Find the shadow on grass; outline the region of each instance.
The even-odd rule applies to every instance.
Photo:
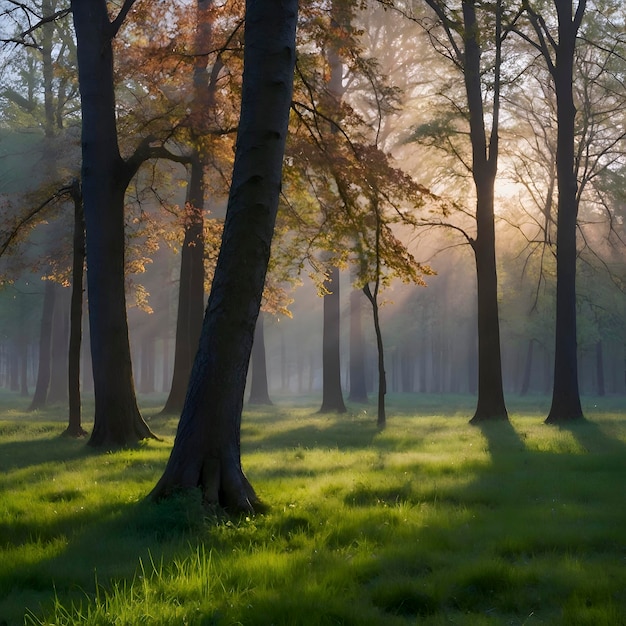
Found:
[[[48,463],[66,462],[80,459],[99,453],[86,445],[86,439],[73,439],[61,437],[61,430],[51,429],[48,435],[37,438],[30,438],[24,441],[12,441],[0,443],[0,472],[7,472],[11,470],[22,469]]]
[[[197,542],[208,514],[201,505],[199,494],[190,493],[157,504],[146,501],[93,507],[89,510],[76,511],[69,520],[59,520],[49,529],[43,528],[40,523],[35,527],[14,528],[18,521],[7,531],[17,542],[12,542],[14,549],[20,550],[19,536],[33,546],[25,548],[31,551],[31,556],[3,566],[0,576],[0,623],[22,624],[25,607],[34,614],[51,614],[55,596],[64,598],[64,607],[69,608],[69,602],[74,602],[76,606],[96,598],[99,584],[109,588],[113,581],[132,581],[138,574],[141,563],[149,565],[154,557],[165,564],[178,556],[187,554],[191,543]]]
[[[244,425],[242,429],[244,451],[253,449],[267,451],[273,451],[291,449],[299,447],[316,448],[335,448],[348,450],[370,446],[379,432],[374,420],[356,420],[344,417],[327,417],[321,418],[312,416],[311,420],[316,423],[302,425],[295,428],[265,434],[262,429],[255,427],[258,423],[255,418],[253,426]],[[301,421],[306,422],[306,418]]]
[[[538,623],[568,624],[565,614],[568,603],[575,608],[578,597],[590,614],[600,604],[626,605],[600,587],[585,592],[581,571],[606,555],[618,555],[624,531],[614,530],[625,509],[619,480],[626,474],[624,444],[610,435],[610,428],[592,421],[560,429],[574,437],[579,445],[547,450],[529,447],[526,433],[513,421],[463,427],[461,435],[482,433],[489,458],[455,459],[434,479],[426,474],[422,460],[412,461],[397,474],[382,464],[371,484],[365,482],[334,486],[349,513],[341,523],[320,524],[319,508],[309,507],[262,519],[225,539],[205,523],[207,515],[193,495],[155,505],[144,502],[102,507],[78,514],[63,541],[61,523],[42,539],[52,541],[57,535],[62,543],[57,551],[36,563],[23,564],[0,580],[0,596],[16,588],[25,593],[26,605],[37,612],[40,601],[48,610],[54,596],[52,579],[61,598],[93,598],[98,580],[107,585],[112,579],[132,581],[141,558],[147,564],[151,553],[166,562],[189,552],[189,543],[202,542],[210,549],[244,553],[240,568],[250,567],[250,547],[258,540],[253,525],[275,524],[272,539],[294,551],[294,558],[309,559],[298,545],[314,535],[317,547],[307,566],[307,574],[326,563],[349,592],[354,584],[362,595],[333,596],[338,623],[347,623],[348,605],[374,606],[391,620],[443,614],[460,623],[520,623],[536,611]],[[262,413],[243,425],[244,451],[256,448],[277,455],[297,447],[377,451],[382,455],[407,449],[391,430],[380,436],[373,420],[343,416],[324,418],[304,415],[294,428],[270,430],[269,413]],[[290,601],[297,605],[309,592],[312,616],[330,601],[324,585],[313,586],[312,577],[295,577],[290,587],[278,585],[267,591],[267,622],[252,618],[246,623],[271,623]],[[306,468],[288,462],[280,472],[316,478]],[[253,601],[256,612],[260,612],[264,590],[260,584]],[[450,428],[443,417],[441,423],[429,428],[431,432]],[[47,462],[56,449],[51,446],[41,451]],[[24,527],[19,533],[36,536],[39,529]],[[12,451],[35,455],[36,450],[26,447]]]

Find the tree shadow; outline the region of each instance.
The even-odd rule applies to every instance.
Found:
[[[55,429],[53,436],[44,436],[33,439],[31,434],[29,440],[0,442],[0,472],[4,473],[11,470],[28,468],[44,463],[67,462],[87,457],[97,453],[95,449],[88,447],[84,439],[76,439],[61,437],[61,430],[57,433]]]
[[[77,607],[86,601],[93,601],[101,590],[100,584],[109,590],[116,580],[130,582],[137,576],[142,564],[147,565],[146,575],[150,575],[150,565],[154,559],[167,564],[176,558],[188,555],[191,542],[199,541],[208,514],[202,505],[199,493],[192,492],[173,497],[161,503],[143,501],[93,507],[76,511],[64,526],[63,520],[57,520],[54,526],[47,528],[38,521],[37,526],[14,520],[11,528],[2,529],[3,535],[12,537],[13,548],[19,551],[22,537],[24,544],[34,542],[31,558],[17,558],[15,564],[5,564],[0,571],[0,623],[13,624],[24,623],[24,611],[50,615],[57,596],[63,597],[65,609],[69,609],[72,601]]]
[[[375,420],[353,419],[345,416],[321,416],[317,414],[313,414],[310,419],[302,418],[304,423],[300,426],[270,433],[264,432],[262,428],[257,427],[258,422],[255,420],[254,424],[245,424],[241,427],[244,439],[242,443],[242,453],[255,450],[274,451],[303,447],[314,448],[337,448],[346,450],[370,446],[379,432]]]

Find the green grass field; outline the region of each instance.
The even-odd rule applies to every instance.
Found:
[[[254,517],[229,518],[204,511],[194,495],[155,505],[143,500],[162,472],[173,440],[177,420],[151,417],[151,428],[165,439],[132,449],[98,454],[84,443],[59,437],[65,426],[65,412],[51,409],[34,414],[25,414],[20,397],[0,393],[0,606],[0,624],[242,624],[246,625],[349,624],[498,624],[626,625],[626,398],[584,399],[587,421],[564,429],[543,425],[547,399],[509,400],[511,422],[478,428],[468,424],[475,401],[469,397],[402,395],[389,398],[387,430],[377,432],[373,407],[352,407],[348,416],[317,415],[318,399],[284,400],[267,409],[247,409],[243,418],[243,467],[270,511]],[[144,402],[146,417],[157,411]]]

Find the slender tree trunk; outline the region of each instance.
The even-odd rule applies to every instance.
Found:
[[[141,393],[149,394],[155,392],[155,337],[153,328],[147,327],[142,337],[140,346],[141,358],[141,376],[140,385]]]
[[[82,206],[82,198],[77,180],[73,185],[74,220],[72,271],[72,286],[70,306],[70,331],[68,361],[68,386],[69,412],[68,425],[63,435],[73,437],[82,437],[88,434],[82,427],[81,414],[80,369],[81,355],[84,277],[85,245],[84,220]]]
[[[249,402],[250,404],[267,405],[273,405],[269,396],[268,385],[266,355],[264,333],[264,313],[260,312],[256,322],[253,347],[252,348],[251,361],[252,369]]]
[[[23,397],[27,397],[29,393],[28,388],[28,344],[24,335],[21,340],[19,345],[20,351],[20,395]]]
[[[523,396],[527,395],[530,387],[530,382],[532,371],[532,367],[534,347],[534,339],[530,338],[528,342],[522,382],[520,390],[520,395]]]
[[[340,346],[340,303],[339,268],[332,267],[324,284],[326,292],[323,298],[323,314],[324,318],[323,329],[323,384],[321,413],[335,412],[340,413],[346,412],[341,385]]]
[[[350,343],[349,347],[350,353],[349,373],[350,387],[348,400],[353,402],[362,403],[368,403],[365,375],[364,340],[362,325],[362,294],[361,290],[353,289],[350,294],[350,333],[349,337]]]
[[[9,356],[9,389],[12,391],[18,391],[20,387],[19,382],[19,344],[18,340],[14,338],[11,345]]]
[[[51,346],[52,328],[56,294],[56,286],[51,280],[45,281],[43,308],[40,328],[39,347],[39,354],[37,376],[35,391],[29,409],[31,411],[43,408],[46,404],[47,397],[50,380],[51,366]]]
[[[124,253],[124,197],[127,186],[133,173],[120,156],[116,129],[112,41],[117,25],[110,21],[107,3],[103,0],[71,0],[76,35],[82,112],[82,186],[86,232],[87,275],[90,337],[95,400],[94,425],[89,444],[96,447],[120,446],[133,444],[142,439],[154,436],[139,413],[134,388],[126,311]]]
[[[577,27],[572,20],[572,2],[555,1],[559,18],[557,59],[552,71],[557,99],[557,174],[558,196],[556,270],[557,274],[556,297],[556,320],[554,376],[552,403],[545,423],[559,423],[583,418],[579,389],[578,372],[576,304],[576,236],[578,205],[577,198],[577,177],[575,167],[575,109],[572,86]],[[585,1],[581,0],[577,11],[584,11]]]
[[[605,387],[604,364],[603,343],[601,339],[596,342],[596,348],[595,352],[596,360],[596,367],[597,389],[597,395],[601,396],[605,396]]]
[[[171,389],[162,412],[166,414],[179,413],[182,409],[191,370],[200,335],[204,310],[204,219],[203,215],[204,197],[204,184],[202,163],[197,152],[192,160],[189,185],[187,194],[185,232],[181,256],[180,276],[174,358]]]
[[[221,247],[186,398],[173,449],[164,473],[150,496],[158,499],[178,489],[201,488],[205,502],[243,511],[250,511],[261,505],[240,464],[240,427],[247,372],[268,264],[281,184],[282,163],[291,101],[295,60],[295,34],[298,4],[296,0],[247,0],[242,103],[233,175]]]
[[[379,316],[379,309],[377,297],[378,291],[378,283],[373,293],[367,283],[362,289],[372,306],[373,318],[377,345],[378,365],[378,385],[377,408],[377,428],[384,429],[386,425],[386,420],[385,397],[387,390],[387,382],[385,369],[384,352],[384,348]]]
[[[52,326],[51,347],[51,361],[50,382],[47,400],[48,404],[59,404],[67,402],[68,381],[67,383],[68,368],[69,315],[68,317],[69,291],[62,286],[55,283],[56,292]]]

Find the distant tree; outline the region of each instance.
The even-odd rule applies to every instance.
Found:
[[[341,381],[340,352],[340,272],[337,266],[331,264],[323,283],[323,315],[322,364],[322,403],[320,409],[321,413],[335,412],[344,414],[347,410],[344,402]]]
[[[82,427],[81,398],[80,383],[83,304],[84,266],[85,258],[85,232],[82,202],[82,197],[78,180],[74,180],[70,192],[74,208],[73,252],[72,261],[72,290],[70,304],[70,328],[68,362],[68,390],[69,408],[68,425],[63,434],[72,437],[82,437],[88,434]]]
[[[205,503],[243,511],[252,511],[261,504],[241,467],[240,448],[240,426],[246,377],[269,258],[281,184],[281,173],[292,92],[297,14],[297,2],[254,2],[249,0],[246,5],[243,89],[236,155],[222,243],[203,324],[199,348],[192,371],[187,395],[173,449],[163,475],[151,493],[152,498],[159,499],[179,489],[200,488]]]
[[[362,325],[362,302],[363,294],[361,290],[357,289],[353,289],[350,294],[350,315],[349,370],[350,374],[349,379],[349,393],[348,400],[352,402],[363,403],[368,403],[368,398],[365,371],[365,346]]]
[[[251,373],[249,402],[250,404],[265,405],[271,405],[272,403],[269,395],[267,375],[267,367],[264,334],[264,322],[265,314],[261,311],[257,319],[251,356],[252,375]]]
[[[48,280],[45,284],[39,344],[38,372],[34,395],[29,408],[30,411],[36,410],[45,406],[46,402],[51,370],[51,348],[53,315],[54,311],[56,292],[54,283]]]

